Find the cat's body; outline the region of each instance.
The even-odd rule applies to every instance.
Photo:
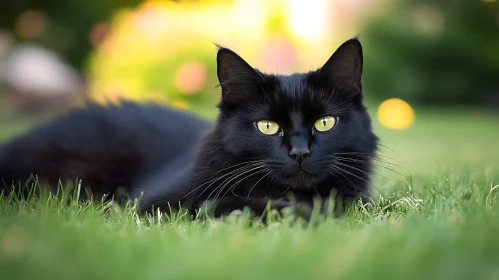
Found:
[[[215,200],[218,206],[214,212],[218,215],[247,207],[260,214],[269,201],[272,208],[280,209],[290,205],[288,199],[291,194],[299,202],[311,203],[314,197],[327,198],[333,190],[343,198],[354,198],[369,194],[369,176],[371,172],[371,160],[375,156],[377,137],[372,133],[370,119],[363,104],[360,81],[362,69],[362,53],[360,44],[355,38],[343,44],[321,69],[307,73],[284,76],[264,74],[252,68],[234,52],[221,48],[217,55],[218,72],[222,93],[219,118],[213,127],[197,118],[165,108],[125,104],[121,107],[104,108],[92,105],[90,109],[73,112],[67,116],[7,144],[0,153],[0,174],[7,182],[23,180],[32,173],[53,182],[58,178],[69,179],[79,178],[95,192],[103,193],[114,192],[117,187],[123,186],[132,198],[143,195],[140,205],[141,210],[151,210],[158,207],[167,211],[172,204],[185,203],[196,208],[208,200]]]
[[[57,185],[60,179],[63,184],[67,181],[74,181],[78,178],[96,194],[114,194],[117,188],[124,187],[129,191],[133,191],[133,187],[147,178],[160,167],[171,165],[172,174],[186,166],[183,161],[192,162],[195,157],[194,153],[197,141],[212,126],[205,121],[185,113],[153,105],[140,105],[132,103],[124,103],[118,106],[103,107],[93,104],[84,109],[74,110],[67,115],[59,118],[5,144],[0,151],[0,175],[5,183],[1,186],[9,189],[12,181],[24,181],[32,174],[37,174],[41,184]],[[172,175],[165,172],[165,176]]]

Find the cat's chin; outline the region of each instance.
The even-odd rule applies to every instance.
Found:
[[[318,184],[324,181],[327,176],[322,175],[316,172],[313,172],[302,167],[295,171],[275,179],[280,183],[291,187],[294,189],[312,189],[314,185]]]

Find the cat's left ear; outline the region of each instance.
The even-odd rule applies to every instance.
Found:
[[[252,97],[252,95],[261,91],[260,85],[263,81],[262,76],[243,59],[234,52],[227,48],[219,47],[219,50],[217,54],[217,73],[222,91],[222,100],[229,102],[238,102]]]
[[[343,43],[334,53],[324,65],[323,67],[318,70],[319,79],[340,92],[354,98],[361,95],[361,79],[363,67],[363,60],[362,47],[358,39],[354,38]]]

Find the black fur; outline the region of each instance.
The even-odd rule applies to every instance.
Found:
[[[350,199],[369,194],[369,176],[372,170],[371,162],[376,152],[377,138],[372,132],[370,119],[362,102],[361,80],[362,68],[362,49],[358,39],[351,39],[343,44],[320,70],[286,76],[265,74],[253,68],[235,53],[225,48],[220,48],[217,57],[218,75],[222,92],[219,116],[214,127],[192,116],[164,108],[126,103],[119,107],[103,108],[95,105],[83,110],[76,111],[7,144],[0,153],[0,174],[6,182],[25,180],[32,172],[53,184],[60,177],[67,179],[79,178],[95,192],[112,194],[122,185],[133,199],[143,193],[139,209],[147,211],[157,208],[168,210],[171,205],[183,204],[195,209],[208,200],[217,200],[215,214],[220,215],[246,207],[261,215],[269,201],[272,208],[280,209],[291,204],[288,199],[290,194],[299,202],[310,204],[316,195],[324,199],[334,190],[341,198]],[[274,135],[263,135],[254,124],[260,120],[270,120],[280,124],[281,130]],[[330,115],[337,117],[337,125],[328,131],[322,133],[314,129],[315,120]],[[304,151],[301,163],[289,153],[293,148]],[[196,141],[205,134],[201,141]]]
[[[194,149],[201,135],[207,131],[211,124],[185,113],[152,105],[144,106],[132,103],[124,103],[119,106],[104,107],[93,104],[84,109],[74,110],[67,115],[60,117],[48,124],[42,125],[27,134],[17,138],[2,146],[0,153],[0,176],[3,181],[2,187],[7,191],[14,185],[18,186],[19,182],[23,183],[33,174],[38,175],[41,184],[57,185],[60,179],[63,183],[80,179],[86,187],[96,194],[114,194],[120,186],[132,191],[133,187],[152,175],[158,168],[163,167],[164,176],[170,177],[167,166],[171,168],[172,174],[186,166],[185,162],[192,162],[195,158]]]

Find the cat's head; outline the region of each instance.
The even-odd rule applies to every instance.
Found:
[[[300,73],[289,75],[272,75],[263,73],[253,68],[233,51],[220,47],[217,57],[217,72],[222,92],[217,130],[222,136],[221,143],[223,149],[239,161],[263,160],[265,170],[273,170],[272,178],[276,183],[291,186],[296,189],[309,188],[331,176],[340,175],[342,169],[352,173],[359,173],[342,165],[341,158],[347,158],[354,153],[367,160],[374,155],[377,139],[371,129],[371,121],[362,102],[361,76],[363,64],[362,48],[358,39],[351,39],[342,44],[320,69],[306,73]]]

